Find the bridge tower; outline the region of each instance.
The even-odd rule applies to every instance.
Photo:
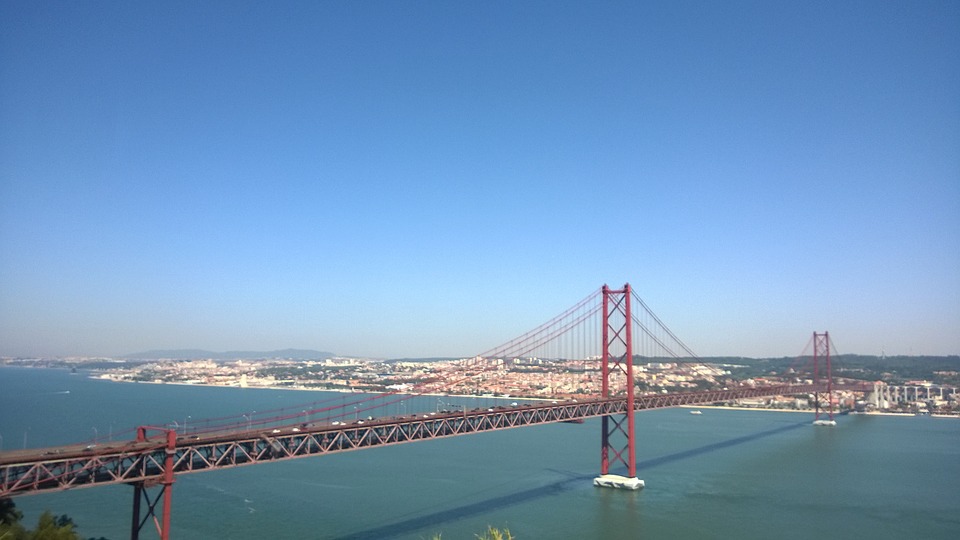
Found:
[[[630,285],[626,283],[621,290],[612,290],[605,284],[602,289],[602,338],[603,342],[602,357],[602,397],[606,399],[614,397],[615,385],[625,385],[626,405],[622,415],[606,415],[602,417],[601,448],[601,475],[593,481],[597,486],[636,489],[643,487],[644,483],[636,477],[634,408],[635,396],[635,385],[633,373],[631,291]],[[621,464],[627,469],[627,477],[609,474],[611,463]],[[618,448],[624,439],[625,445]]]
[[[813,348],[814,352],[813,365],[814,375],[813,382],[818,388],[814,394],[815,406],[815,425],[828,425],[832,426],[836,425],[834,418],[833,398],[832,389],[832,375],[829,332],[826,331],[821,334],[813,332]],[[821,392],[819,387],[820,383],[820,366],[821,362],[825,362],[826,380],[826,398],[828,405],[827,410],[828,420],[821,420]]]
[[[176,448],[177,435],[175,430],[148,426],[140,426],[137,430],[137,442],[144,442],[148,440],[147,431],[159,431],[164,433],[166,446],[163,473],[160,478],[148,481],[139,481],[131,483],[134,489],[131,529],[131,540],[139,540],[140,532],[151,518],[161,540],[169,540],[170,536],[172,497],[172,486],[174,482],[173,464],[173,458]],[[152,499],[148,493],[147,488],[160,485],[160,491]],[[162,497],[162,504],[161,519],[157,519],[156,508]],[[146,515],[141,516],[141,501],[148,503]]]

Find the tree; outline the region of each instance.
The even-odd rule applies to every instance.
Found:
[[[18,510],[16,508],[15,504],[11,498],[0,498],[0,525],[12,525],[18,522],[22,519],[22,513]]]
[[[489,525],[487,531],[482,534],[484,535],[475,535],[476,540],[517,540],[512,535],[508,529],[500,530]],[[441,534],[436,534],[430,540],[441,540]]]
[[[75,530],[75,525],[71,518],[65,515],[56,515],[46,510],[38,519],[37,527],[33,530],[26,529],[20,522],[23,516],[21,512],[17,510],[13,501],[8,498],[0,498],[0,539],[7,540],[82,540],[80,536]]]
[[[56,516],[48,511],[44,511],[40,517],[36,529],[30,532],[29,540],[81,540],[79,534],[74,530],[75,526],[70,518],[64,515]]]
[[[488,530],[482,535],[475,535],[478,540],[515,540],[514,538],[508,529],[500,530],[491,526],[488,526]]]

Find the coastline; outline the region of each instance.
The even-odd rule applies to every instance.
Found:
[[[280,386],[268,386],[260,385],[248,386],[203,383],[168,381],[137,381],[121,380],[108,377],[96,376],[88,371],[88,378],[123,384],[142,384],[190,386],[214,388],[225,388],[300,391],[307,392],[328,392],[350,394],[378,394],[385,393],[374,390],[366,390],[319,388]],[[508,395],[495,396],[491,395],[458,394],[438,393],[434,392],[422,393],[397,391],[392,393],[396,395],[448,397],[461,398],[472,398],[534,401],[561,402],[570,400],[555,398],[531,397]]]
[[[711,409],[726,410],[749,411],[778,412],[814,414],[814,409],[785,409],[771,408],[749,407],[725,406],[703,405],[705,406],[691,405],[681,405],[677,408],[700,409]],[[960,419],[960,415],[944,414],[921,414],[894,412],[876,411],[862,412],[850,411],[849,415],[880,416],[917,417],[923,417]]]
[[[234,388],[295,391],[314,392],[332,392],[348,394],[377,394],[378,392],[372,391],[345,389],[332,389],[280,386],[247,386],[201,383],[153,381],[129,381],[91,376],[89,378],[119,383],[192,386],[219,388]],[[518,401],[541,401],[562,403],[571,400],[538,397],[474,395],[435,393],[408,393],[397,391],[394,395],[444,397],[465,399],[469,398],[484,399],[500,399]],[[721,405],[680,405],[676,408],[696,409],[750,411],[813,414],[815,409],[793,409],[762,407],[748,407]],[[960,415],[938,414],[920,415],[912,413],[907,413],[876,411],[868,412],[852,412],[848,414],[879,416],[900,416],[904,417],[927,416],[938,418],[947,418],[960,419]]]
[[[89,370],[83,370],[78,373],[92,379],[117,383],[192,386],[215,388],[240,388],[313,392],[326,392],[348,394],[375,394],[384,393],[373,390],[358,390],[342,388],[316,388],[297,386],[267,386],[263,385],[243,386],[236,384],[216,384],[196,382],[168,381],[135,381],[116,379],[105,373]],[[558,403],[571,401],[571,398],[532,397],[508,395],[494,396],[490,395],[454,394],[432,392],[423,393],[397,391],[392,393],[399,396],[432,396],[465,399],[470,398],[492,400],[532,401],[554,402]],[[796,409],[719,405],[678,405],[676,408],[730,410],[812,414],[814,409]],[[899,416],[904,417],[925,416],[936,418],[960,419],[960,414],[922,414],[886,411],[852,411],[848,414],[878,416]],[[7,367],[26,369],[52,369],[46,366],[28,366],[1,364],[0,368]],[[53,369],[68,369],[58,367]]]
[[[749,411],[775,412],[792,413],[801,413],[810,414],[814,412],[813,408],[805,410],[799,409],[765,408],[759,407],[744,407],[732,406],[710,405],[680,405],[679,408],[700,409],[726,410]]]

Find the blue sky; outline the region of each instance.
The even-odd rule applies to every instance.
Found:
[[[473,355],[546,321],[603,284],[630,283],[666,323],[700,355],[795,356],[814,331],[828,330],[841,353],[960,354],[960,3],[952,1],[751,2],[36,2],[0,2],[0,355],[114,355],[159,348],[251,349],[310,348],[374,357]]]

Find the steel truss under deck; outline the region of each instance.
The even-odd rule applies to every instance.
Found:
[[[203,439],[179,436],[171,446],[165,438],[110,443],[91,449],[80,447],[37,449],[26,455],[22,452],[0,453],[0,497],[114,484],[163,482],[169,456],[173,474],[191,473],[462,435],[626,413],[626,400],[620,397],[538,405],[525,405],[488,410],[420,415],[416,418],[394,418],[340,426],[322,426],[305,429],[286,427],[274,434],[269,430],[229,432],[205,435]],[[711,403],[774,395],[811,394],[824,390],[823,385],[808,384],[683,393],[642,395],[635,398],[634,410],[642,410]]]

